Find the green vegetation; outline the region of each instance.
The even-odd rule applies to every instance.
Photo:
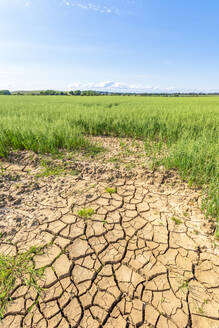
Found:
[[[175,224],[178,225],[182,223],[182,221],[178,218],[174,217],[170,218],[172,219],[172,222],[173,220]]]
[[[209,300],[208,302],[208,299],[204,299],[204,301],[200,304],[202,305],[198,308],[198,312],[199,310],[200,314],[204,314],[205,313],[204,308],[205,305],[208,304]]]
[[[0,90],[0,95],[11,95],[10,91],[8,90]]]
[[[107,187],[105,190],[107,193],[111,194],[116,193],[116,188]]]
[[[44,159],[41,161],[41,165],[44,169],[41,172],[37,174],[37,177],[45,177],[59,175],[64,175],[68,174],[73,175],[77,175],[80,173],[76,170],[73,170],[68,168],[63,165],[58,164],[54,165],[53,161]]]
[[[67,92],[61,91],[50,90],[46,90],[44,91],[40,91],[40,93],[38,94],[43,95],[67,95]]]
[[[36,254],[43,254],[42,247],[31,247],[29,250],[23,253],[19,253],[14,256],[10,256],[0,255],[0,319],[2,319],[6,308],[9,302],[13,300],[12,295],[13,290],[15,285],[15,281],[21,281],[22,285],[34,288],[37,291],[38,297],[42,289],[38,283],[38,279],[42,278],[44,273],[44,268],[36,269],[34,264],[33,259]]]
[[[190,185],[198,185],[203,187],[203,208],[207,214],[219,218],[219,141],[218,132],[219,96],[187,97],[174,97],[100,96],[87,97],[37,96],[17,96],[11,97],[1,96],[0,101],[0,156],[5,157],[11,149],[31,149],[36,152],[47,153],[54,153],[62,149],[69,151],[80,151],[96,153],[101,149],[93,144],[84,136],[89,135],[100,135],[107,136],[128,137],[135,139],[141,139],[145,141],[146,149],[152,156],[152,168],[162,164],[169,168],[177,168],[183,180],[188,181]],[[126,146],[121,142],[121,148]]]
[[[90,219],[94,213],[94,209],[90,208],[87,208],[79,210],[77,214],[79,214],[77,215],[85,219]]]
[[[189,281],[188,280],[184,280],[181,285],[180,288],[183,289],[189,289]]]

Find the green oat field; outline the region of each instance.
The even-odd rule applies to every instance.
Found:
[[[219,221],[219,138],[218,134],[219,124],[219,97],[214,96],[192,97],[153,97],[119,96],[79,97],[55,96],[0,96],[0,157],[7,157],[10,151],[21,150],[32,150],[38,153],[55,153],[64,149],[68,151],[79,150],[95,154],[102,149],[92,143],[85,137],[89,135],[98,136],[105,136],[130,137],[134,139],[142,139],[145,143],[145,152],[153,153],[154,159],[153,163],[154,167],[162,165],[170,169],[174,168],[178,169],[180,176],[190,184],[202,187],[203,193],[203,210],[207,215],[211,215]],[[219,236],[219,231],[217,227],[216,236]]]

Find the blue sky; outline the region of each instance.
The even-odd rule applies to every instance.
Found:
[[[219,0],[213,0],[39,0],[0,0],[0,89],[4,88],[13,90],[52,89],[68,90],[73,89],[84,89],[157,92],[162,91],[219,91]]]

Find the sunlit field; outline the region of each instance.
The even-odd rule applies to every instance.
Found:
[[[168,168],[177,168],[182,178],[192,185],[198,185],[203,187],[203,210],[215,217],[219,217],[219,200],[218,196],[219,174],[219,138],[218,134],[219,118],[219,97],[153,97],[119,96],[79,97],[69,96],[0,96],[0,157],[6,157],[10,151],[19,150],[32,150],[38,153],[53,153],[61,150],[90,152],[95,153],[101,149],[84,137],[90,135],[128,137],[145,140],[145,152],[153,152],[157,158],[154,162],[154,166],[164,165]]]

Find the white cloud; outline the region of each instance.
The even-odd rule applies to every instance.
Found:
[[[90,83],[86,83],[76,82],[69,84],[67,88],[69,90],[74,90],[78,89],[83,90],[91,90],[115,92],[145,92],[154,92],[152,93],[161,92],[175,92],[177,88],[171,87],[164,88],[157,86],[141,85],[135,84],[131,84],[120,82],[108,81],[104,81],[102,82]]]
[[[114,13],[115,15],[117,12],[117,10],[112,10],[114,9],[105,6],[101,6],[90,2],[86,0],[81,0],[77,1],[71,0],[63,0],[63,3],[67,6],[77,7],[81,9],[94,11],[96,12],[110,14]]]

